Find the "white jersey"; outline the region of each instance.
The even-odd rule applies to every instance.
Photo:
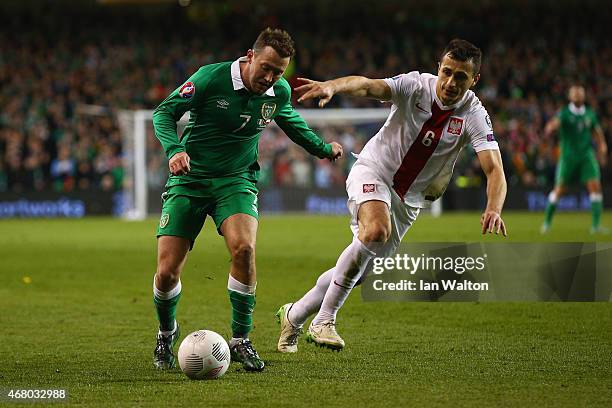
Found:
[[[486,110],[472,91],[468,91],[459,102],[451,106],[444,106],[438,98],[435,91],[437,76],[414,71],[384,80],[391,88],[393,103],[390,114],[382,128],[365,146],[359,156],[358,161],[374,169],[379,175],[403,200],[407,204],[414,207],[426,207],[443,194],[450,180],[457,157],[462,148],[469,142],[476,152],[500,148],[494,138],[491,122]]]

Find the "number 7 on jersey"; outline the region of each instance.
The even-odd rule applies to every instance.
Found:
[[[245,120],[244,121],[241,126],[236,129],[231,132],[234,133],[235,133],[239,131],[245,127],[250,120],[251,119],[251,115],[240,115],[241,118]]]

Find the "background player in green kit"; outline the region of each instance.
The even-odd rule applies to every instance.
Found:
[[[233,361],[241,362],[247,371],[262,371],[264,364],[248,338],[252,325],[256,286],[255,245],[258,222],[257,198],[258,162],[258,143],[261,132],[272,120],[295,142],[317,157],[334,160],[342,155],[342,147],[336,143],[326,144],[309,128],[290,103],[291,90],[286,80],[281,78],[294,52],[293,40],[285,31],[268,28],[260,33],[253,47],[246,56],[233,61],[203,66],[159,105],[154,114],[153,120],[156,136],[160,141],[169,160],[170,174],[163,197],[162,216],[157,230],[158,242],[157,272],[154,281],[154,300],[160,324],[154,356],[154,365],[161,369],[175,367],[174,345],[179,337],[179,327],[175,320],[177,304],[181,294],[180,275],[188,254],[205,221],[206,216],[210,216],[225,241],[231,256],[228,290],[232,311],[232,338],[229,343]],[[181,138],[177,134],[176,123],[186,111],[190,112],[189,122]]]
[[[544,134],[549,135],[556,131],[559,131],[560,147],[560,157],[557,166],[555,188],[549,195],[548,202],[545,212],[545,219],[541,229],[544,234],[549,230],[558,200],[566,191],[567,186],[579,182],[586,185],[591,203],[592,217],[591,233],[604,232],[605,228],[599,227],[603,204],[603,200],[598,159],[602,166],[607,163],[607,147],[603,131],[593,110],[585,105],[585,89],[581,86],[575,85],[570,87],[568,94],[570,103],[561,109],[557,115],[547,123]],[[597,159],[593,150],[593,138],[597,144]]]

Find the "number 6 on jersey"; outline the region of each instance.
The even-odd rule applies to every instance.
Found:
[[[434,136],[435,138],[435,134],[433,131],[429,130],[430,131],[427,131],[422,140],[422,144],[427,147],[431,146]]]

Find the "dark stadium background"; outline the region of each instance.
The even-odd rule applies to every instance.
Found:
[[[539,235],[546,195],[552,186],[557,150],[554,139],[543,138],[543,125],[564,103],[567,85],[578,80],[587,88],[588,103],[597,111],[612,152],[612,52],[610,30],[612,11],[609,0],[498,0],[256,1],[154,0],[0,0],[0,357],[0,405],[7,403],[10,390],[54,389],[67,391],[67,404],[90,407],[369,407],[612,407],[612,261],[612,234],[589,234],[591,211],[559,212],[549,234]],[[264,372],[252,376],[235,363],[219,381],[191,381],[178,370],[159,372],[151,364],[158,324],[152,302],[151,283],[155,270],[159,196],[167,172],[154,137],[148,140],[149,219],[129,222],[115,216],[125,203],[124,187],[129,181],[122,165],[129,157],[121,139],[120,114],[123,110],[151,109],[202,64],[241,57],[260,30],[268,26],[286,28],[294,37],[298,52],[287,74],[294,85],[296,76],[324,79],[351,74],[383,77],[413,70],[435,72],[439,51],[453,36],[469,39],[484,49],[482,79],[476,90],[491,115],[504,160],[509,189],[503,217],[510,236],[482,235],[479,222],[484,203],[484,178],[472,151],[462,155],[444,200],[442,217],[421,214],[406,236],[401,249],[433,246],[453,256],[484,248],[505,266],[491,272],[492,292],[469,293],[460,303],[453,293],[439,293],[425,301],[369,301],[358,287],[341,310],[337,329],[348,345],[340,354],[315,348],[300,339],[300,353],[289,355],[276,352],[279,329],[274,315],[280,306],[303,295],[351,241],[347,215],[312,215],[303,212],[345,213],[344,181],[351,164],[350,154],[337,164],[311,158],[273,127],[261,139],[261,215],[257,240],[257,304],[251,337],[267,366]],[[211,329],[229,339],[231,309],[227,298],[228,256],[226,245],[209,219],[198,238],[181,277],[183,292],[177,314],[183,336],[198,329]],[[380,125],[319,127],[322,137],[342,142],[346,150],[358,151]],[[612,228],[612,164],[602,170],[605,206],[601,225]],[[588,195],[576,188],[572,196],[558,205],[566,209],[588,208]],[[377,102],[335,97],[331,108],[380,106]],[[515,301],[493,301],[492,297],[509,293]]]
[[[260,30],[268,26],[286,28],[296,40],[297,54],[286,75],[295,86],[298,75],[322,80],[352,73],[381,78],[413,70],[435,72],[438,53],[451,38],[464,37],[483,48],[482,78],[476,90],[491,115],[504,160],[509,190],[506,208],[541,211],[554,179],[554,168],[558,152],[555,139],[543,137],[543,125],[566,101],[566,89],[574,80],[586,85],[588,103],[596,110],[610,145],[612,102],[612,51],[609,33],[612,8],[604,1],[414,1],[189,1],[137,0],[29,1],[3,0],[0,5],[0,206],[4,217],[14,214],[5,205],[26,199],[30,202],[65,199],[83,206],[63,212],[71,216],[116,212],[124,179],[121,137],[116,116],[120,109],[151,109],[201,65],[242,56]],[[344,181],[352,163],[350,155],[336,165],[313,159],[275,130],[265,134],[260,145],[262,173],[262,207],[263,211],[308,210],[315,212],[344,212]],[[468,148],[458,161],[456,175],[444,198],[444,209],[480,209],[484,202],[484,180],[475,156]],[[341,141],[347,150],[358,151],[377,130],[376,126],[329,126],[317,129],[325,139]],[[379,102],[335,97],[332,107],[377,107]],[[577,188],[574,197],[563,202],[565,209],[588,209],[588,198]],[[605,205],[612,205],[612,165],[602,171]],[[154,214],[164,177],[151,187],[150,206]],[[164,161],[149,162],[150,171],[163,174]]]

